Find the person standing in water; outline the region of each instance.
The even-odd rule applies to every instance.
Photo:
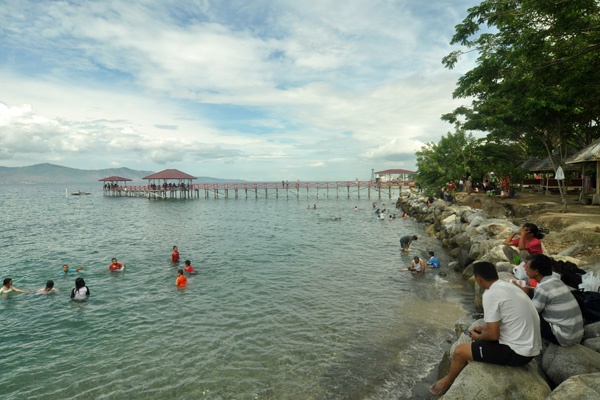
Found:
[[[179,261],[179,253],[178,248],[177,246],[173,246],[173,251],[171,255],[171,263],[178,263]]]
[[[187,278],[184,276],[183,269],[179,269],[177,273],[178,273],[178,276],[176,280],[176,286],[179,288],[185,288],[187,284]]]
[[[70,296],[72,300],[77,301],[85,301],[89,297],[91,293],[89,289],[86,285],[84,279],[80,277],[78,277],[75,281],[75,288],[72,289],[71,294]]]
[[[27,291],[16,288],[12,286],[12,282],[13,284],[12,278],[5,278],[3,282],[3,286],[0,289],[0,294],[4,294],[12,292],[28,293]]]

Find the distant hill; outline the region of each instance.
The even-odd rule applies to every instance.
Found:
[[[96,170],[84,170],[72,168],[47,163],[21,167],[4,167],[0,166],[0,184],[37,183],[92,183],[96,182],[100,179],[115,175],[131,179],[132,183],[140,183],[144,182],[143,177],[150,175],[157,171],[146,171],[134,170],[127,168],[112,168]],[[194,182],[198,183],[211,182],[242,181],[240,180],[229,180],[207,177],[199,177]]]

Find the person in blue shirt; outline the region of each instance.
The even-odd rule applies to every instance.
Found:
[[[440,263],[438,259],[434,256],[434,252],[433,251],[429,251],[428,254],[430,257],[427,263],[427,265],[428,265],[434,268],[438,268],[440,267]]]
[[[61,275],[66,275],[75,272],[79,271],[85,267],[83,266],[82,266],[78,268],[70,269],[70,267],[66,264],[62,266],[61,271],[60,271],[56,274]]]

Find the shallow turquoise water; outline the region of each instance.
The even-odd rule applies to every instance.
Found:
[[[156,200],[103,197],[99,186],[72,188],[93,191],[91,196],[66,196],[64,186],[48,185],[0,186],[1,240],[0,274],[12,278],[16,287],[34,292],[52,278],[61,293],[51,296],[13,293],[0,299],[2,362],[0,366],[0,397],[4,399],[40,398],[217,399],[387,399],[410,398],[411,389],[441,358],[440,342],[449,337],[455,319],[463,315],[464,286],[458,277],[440,278],[431,273],[419,278],[400,271],[414,255],[434,249],[444,265],[449,260],[435,239],[426,237],[414,220],[376,221],[369,199],[242,199]],[[186,290],[175,288],[176,268],[168,263],[172,245],[179,245],[182,260],[189,259],[200,274],[190,277]],[[88,303],[71,303],[68,295],[76,276],[83,276],[92,293]],[[398,252],[399,236],[415,233],[421,238],[411,248],[411,255]],[[55,276],[63,263],[86,266],[80,273],[66,277]],[[109,273],[107,268],[113,256],[127,265],[125,273]],[[317,203],[317,210],[306,210],[306,205]]]

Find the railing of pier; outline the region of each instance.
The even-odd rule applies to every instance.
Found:
[[[208,183],[197,183],[182,185],[175,184],[170,186],[158,185],[148,185],[116,186],[104,189],[103,194],[107,196],[124,197],[145,197],[151,199],[160,199],[179,198],[183,199],[204,198],[253,198],[267,198],[271,197],[280,198],[315,198],[320,199],[345,197],[350,198],[354,196],[361,199],[361,194],[367,198],[377,197],[378,198],[387,197],[391,198],[395,190],[401,191],[414,186],[414,181],[395,181],[387,182],[355,181],[307,181],[283,182],[230,182]]]

